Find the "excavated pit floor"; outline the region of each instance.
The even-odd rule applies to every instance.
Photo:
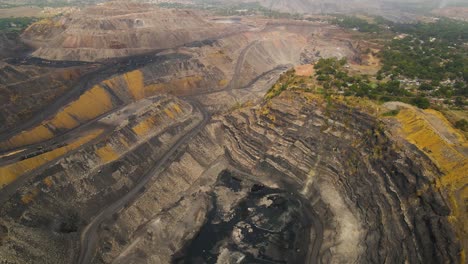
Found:
[[[211,195],[211,207],[205,223],[199,231],[196,237],[185,246],[173,259],[173,263],[225,263],[263,263],[304,263],[308,246],[312,215],[307,201],[293,190],[272,188],[243,178],[228,171],[223,171],[220,175],[214,191]],[[233,208],[227,212],[223,211],[226,206]],[[239,199],[226,199],[226,197],[235,197]]]

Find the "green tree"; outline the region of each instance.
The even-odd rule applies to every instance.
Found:
[[[410,103],[413,105],[417,106],[417,107],[422,109],[426,109],[430,107],[430,103],[428,99],[424,97],[419,96],[419,97],[414,98],[410,100]]]
[[[434,88],[431,84],[427,83],[423,83],[419,86],[419,90],[428,91],[433,90]]]
[[[456,97],[454,102],[456,106],[461,107],[463,107],[465,104],[465,100],[461,97]]]
[[[460,120],[455,123],[455,127],[461,130],[466,132],[467,130],[468,132],[468,121],[466,119],[462,119]]]

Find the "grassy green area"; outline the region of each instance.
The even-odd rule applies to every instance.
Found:
[[[466,119],[462,119],[460,120],[455,123],[455,127],[463,131],[468,132],[468,121]]]
[[[265,97],[268,100],[277,96],[285,90],[300,90],[316,92],[322,94],[327,98],[333,95],[338,95],[368,98],[372,100],[383,102],[392,101],[401,101],[418,107],[424,109],[432,107],[431,100],[437,98],[417,89],[413,89],[409,86],[396,79],[391,79],[379,80],[374,76],[356,74],[352,75],[348,71],[346,59],[328,58],[321,58],[315,65],[315,76],[306,77],[296,76],[294,70],[290,70],[282,75],[279,80],[267,93]],[[463,108],[466,104],[466,98],[461,96],[453,96],[448,104],[452,105],[455,108]],[[395,112],[389,112],[385,114],[389,116],[399,114]],[[465,123],[460,123],[459,126],[464,127]]]
[[[345,59],[328,58],[326,59],[320,59],[315,65],[316,75],[315,77],[318,83],[322,87],[325,94],[341,94],[348,96],[367,97],[371,99],[383,101],[401,101],[415,105],[421,108],[428,108],[430,104],[428,99],[412,92],[404,88],[399,80],[377,81],[372,81],[370,76],[362,75],[358,75],[350,76],[348,72],[344,66],[347,64]]]
[[[351,95],[361,97],[366,97],[381,101],[400,101],[411,104],[424,109],[431,107],[429,98],[439,98],[440,90],[436,91],[425,91],[421,90],[421,85],[416,89],[412,86],[405,83],[395,78],[384,80],[380,80],[375,76],[357,75],[353,76],[349,76],[347,71],[343,67],[343,63],[334,58],[320,60],[316,65],[316,80],[322,85],[325,90],[329,90],[343,94],[347,96]],[[455,93],[450,96],[445,96],[447,104],[457,108],[463,108],[466,104],[466,96]],[[466,90],[466,83],[463,84]],[[377,81],[372,81],[372,79],[377,79]]]
[[[31,24],[36,21],[37,21],[37,18],[25,17],[14,17],[12,18],[0,18],[0,32],[21,32]]]
[[[316,66],[318,70],[317,80],[321,82],[325,89],[331,88],[347,95],[363,96],[384,101],[396,100],[414,104],[422,108],[429,108],[429,99],[438,99],[445,100],[444,104],[457,108],[462,108],[467,104],[468,90],[468,48],[466,44],[468,40],[468,23],[466,22],[442,18],[430,23],[421,22],[408,24],[395,23],[379,17],[374,18],[368,21],[357,17],[345,16],[339,16],[332,22],[344,28],[355,29],[365,34],[358,34],[356,38],[362,38],[372,42],[380,43],[383,47],[378,55],[381,61],[382,67],[375,76],[357,76],[349,77],[339,64],[333,66],[333,59],[320,61]],[[378,80],[372,83],[369,79]]]
[[[361,32],[378,32],[382,31],[382,26],[377,23],[370,23],[367,21],[363,19],[357,17],[351,16],[337,16],[336,19],[332,20],[332,23],[344,28],[353,29],[355,29]]]
[[[396,110],[392,110],[384,113],[383,116],[388,116],[386,117],[391,116],[397,116],[399,114],[400,110],[398,109]]]
[[[397,34],[403,34],[387,43],[386,47],[381,51],[380,56],[382,60],[383,67],[379,73],[379,78],[388,77],[395,79],[416,79],[421,83],[419,87],[421,91],[436,96],[449,98],[453,96],[468,96],[468,47],[464,44],[468,39],[468,23],[464,22],[446,19],[441,19],[434,23],[398,24],[392,24],[392,30]]]
[[[210,11],[219,16],[241,16],[258,15],[273,18],[303,19],[303,16],[299,14],[284,13],[280,12],[270,9],[266,8],[255,2],[251,3],[226,3],[221,5],[215,1],[211,2],[207,1],[202,3],[189,4],[175,3],[161,3],[157,5],[165,8],[194,9]]]

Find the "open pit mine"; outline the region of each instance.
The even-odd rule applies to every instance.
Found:
[[[219,17],[195,10],[166,9],[144,4],[112,2],[85,8],[79,12],[38,21],[27,28],[19,41],[29,48],[15,53],[0,53],[0,264],[75,263],[361,263],[463,263],[465,238],[459,236],[466,225],[466,201],[455,210],[449,200],[454,192],[457,201],[467,197],[462,188],[449,194],[446,187],[461,180],[449,172],[466,173],[466,142],[451,129],[444,134],[432,130],[431,122],[445,122],[442,116],[408,106],[395,118],[381,118],[377,113],[390,105],[365,107],[342,100],[331,101],[307,91],[290,89],[273,98],[264,95],[290,69],[329,57],[347,58],[351,62],[360,61],[360,42],[349,38],[343,30],[327,23],[256,17]],[[448,148],[436,157],[447,155],[448,163],[438,163],[430,156],[444,147]],[[425,145],[418,140],[427,135],[437,143]]]

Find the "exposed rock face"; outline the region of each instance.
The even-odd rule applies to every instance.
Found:
[[[468,224],[465,220],[468,216],[468,205],[467,203],[468,193],[465,187],[468,183],[468,177],[465,176],[468,169],[468,144],[464,135],[450,125],[448,120],[439,112],[432,109],[422,110],[412,106],[396,102],[385,103],[386,109],[399,109],[399,113],[395,118],[391,118],[386,120],[393,129],[404,138],[423,152],[435,163],[444,176],[434,182],[434,185],[445,194],[451,205],[452,211],[449,217],[450,221],[455,227],[457,234],[461,241],[463,248],[466,248],[468,244],[468,237],[464,234],[468,234]]]
[[[447,233],[452,241],[454,236],[446,217],[450,211],[440,194],[430,189],[422,194],[416,192],[436,176],[430,172],[431,166],[422,157],[394,144],[377,121],[363,113],[338,105],[324,107],[323,102],[299,103],[297,97],[288,100],[285,94],[282,100],[278,99],[269,109],[268,119],[250,112],[229,118],[226,125],[233,140],[229,147],[234,152],[230,155],[237,164],[258,174],[276,173],[294,181],[301,193],[313,200],[320,201],[314,207],[324,229],[324,238],[319,255],[322,262],[361,262],[378,263],[387,260],[391,262],[434,262],[456,261],[459,248],[444,243]],[[322,201],[333,220],[321,217],[326,215],[320,205]],[[376,241],[387,241],[381,244]],[[333,234],[332,230],[340,230]]]
[[[2,215],[1,226],[6,228],[9,237],[24,241],[18,244],[7,238],[2,241],[2,257],[9,262],[18,263],[72,263],[76,246],[70,246],[78,239],[77,232],[83,223],[108,203],[127,193],[142,177],[145,170],[151,167],[151,163],[161,158],[167,149],[179,139],[180,135],[190,131],[201,119],[200,113],[190,105],[171,98],[159,97],[140,102],[97,122],[106,131],[104,135],[85,145],[78,151],[52,164],[37,171],[29,181],[16,190],[8,205],[2,206]],[[125,116],[129,111],[133,117]],[[55,240],[48,243],[40,241]]]
[[[237,260],[258,261],[343,262],[377,263],[384,262],[457,262],[460,248],[446,217],[450,211],[442,196],[426,184],[438,177],[437,170],[425,157],[407,145],[398,145],[375,118],[341,104],[328,105],[324,100],[305,94],[294,94],[288,92],[260,107],[243,109],[232,114],[218,117],[178,151],[167,167],[152,172],[153,178],[136,201],[127,205],[99,226],[96,244],[98,249],[92,263],[165,263],[172,261],[184,263]],[[87,147],[37,174],[8,201],[3,205],[1,225],[8,235],[2,242],[1,255],[12,263],[48,263],[52,261],[70,262],[77,253],[78,230],[91,221],[91,217],[129,190],[162,157],[158,156],[202,119],[196,109],[170,98],[154,100],[161,110],[180,106],[180,113],[174,121],[168,123],[168,115],[142,137],[136,128],[145,121],[144,116],[161,113],[154,110],[145,110],[128,124],[116,130],[102,143]],[[196,236],[199,231],[207,247],[199,247]],[[273,241],[284,238],[292,244],[278,244]],[[218,233],[213,224],[226,226]],[[308,241],[307,247],[297,241]],[[35,245],[33,250],[25,245]]]
[[[6,58],[7,57],[24,52],[26,52],[30,49],[20,41],[20,37],[18,33],[14,32],[3,32],[5,33],[0,33],[0,59]]]

